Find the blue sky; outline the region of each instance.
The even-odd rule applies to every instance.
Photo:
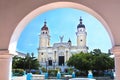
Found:
[[[111,42],[109,36],[107,32],[101,23],[94,17],[88,13],[84,11],[70,8],[60,8],[52,10],[51,10],[39,15],[33,19],[28,23],[26,27],[21,34],[17,45],[17,51],[25,53],[35,53],[35,56],[37,56],[38,52],[37,53],[37,49],[39,46],[39,36],[41,27],[43,27],[45,19],[47,21],[47,25],[49,29],[51,38],[50,37],[50,41],[52,47],[53,43],[60,42],[59,36],[64,36],[63,41],[66,42],[70,39],[69,38],[71,39],[72,43],[72,45],[76,45],[76,37],[77,25],[79,24],[79,20],[81,16],[83,20],[83,24],[86,26],[87,36],[87,44],[85,44],[89,47],[89,51],[93,51],[91,50],[100,48],[102,52],[108,52],[108,49],[110,49],[112,45],[111,46]]]

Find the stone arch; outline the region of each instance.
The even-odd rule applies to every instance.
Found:
[[[103,17],[102,17],[96,12],[90,8],[85,6],[84,5],[72,2],[53,2],[55,3],[50,3],[42,6],[40,7],[39,7],[33,11],[31,12],[23,18],[17,26],[13,33],[9,44],[9,48],[7,49],[9,49],[9,53],[11,54],[15,54],[17,43],[20,35],[23,30],[29,21],[30,21],[35,17],[40,14],[42,14],[42,13],[47,11],[50,10],[58,8],[75,8],[76,9],[85,11],[97,18],[104,26],[108,33],[110,37],[112,45],[114,45],[114,41],[113,36],[110,29],[108,25],[104,19]]]

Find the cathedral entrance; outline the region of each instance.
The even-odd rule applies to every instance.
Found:
[[[59,66],[60,66],[64,65],[64,56],[59,56]]]
[[[48,60],[48,65],[51,66],[52,66],[52,60]]]

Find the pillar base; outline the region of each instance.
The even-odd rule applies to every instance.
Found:
[[[112,49],[112,51],[115,56],[115,80],[120,80],[120,46],[114,46]]]
[[[11,80],[11,76],[12,62],[12,54],[11,56],[7,50],[5,51],[0,51],[0,80]]]

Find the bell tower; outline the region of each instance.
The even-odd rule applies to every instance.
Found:
[[[80,22],[77,27],[77,33],[76,31],[77,40],[77,47],[80,48],[86,48],[86,39],[87,33],[85,27],[85,26],[82,22],[82,18],[80,16]]]
[[[44,25],[41,29],[40,37],[40,41],[39,48],[43,48],[51,46],[50,45],[50,39],[49,30],[46,24],[47,22],[45,20]]]

